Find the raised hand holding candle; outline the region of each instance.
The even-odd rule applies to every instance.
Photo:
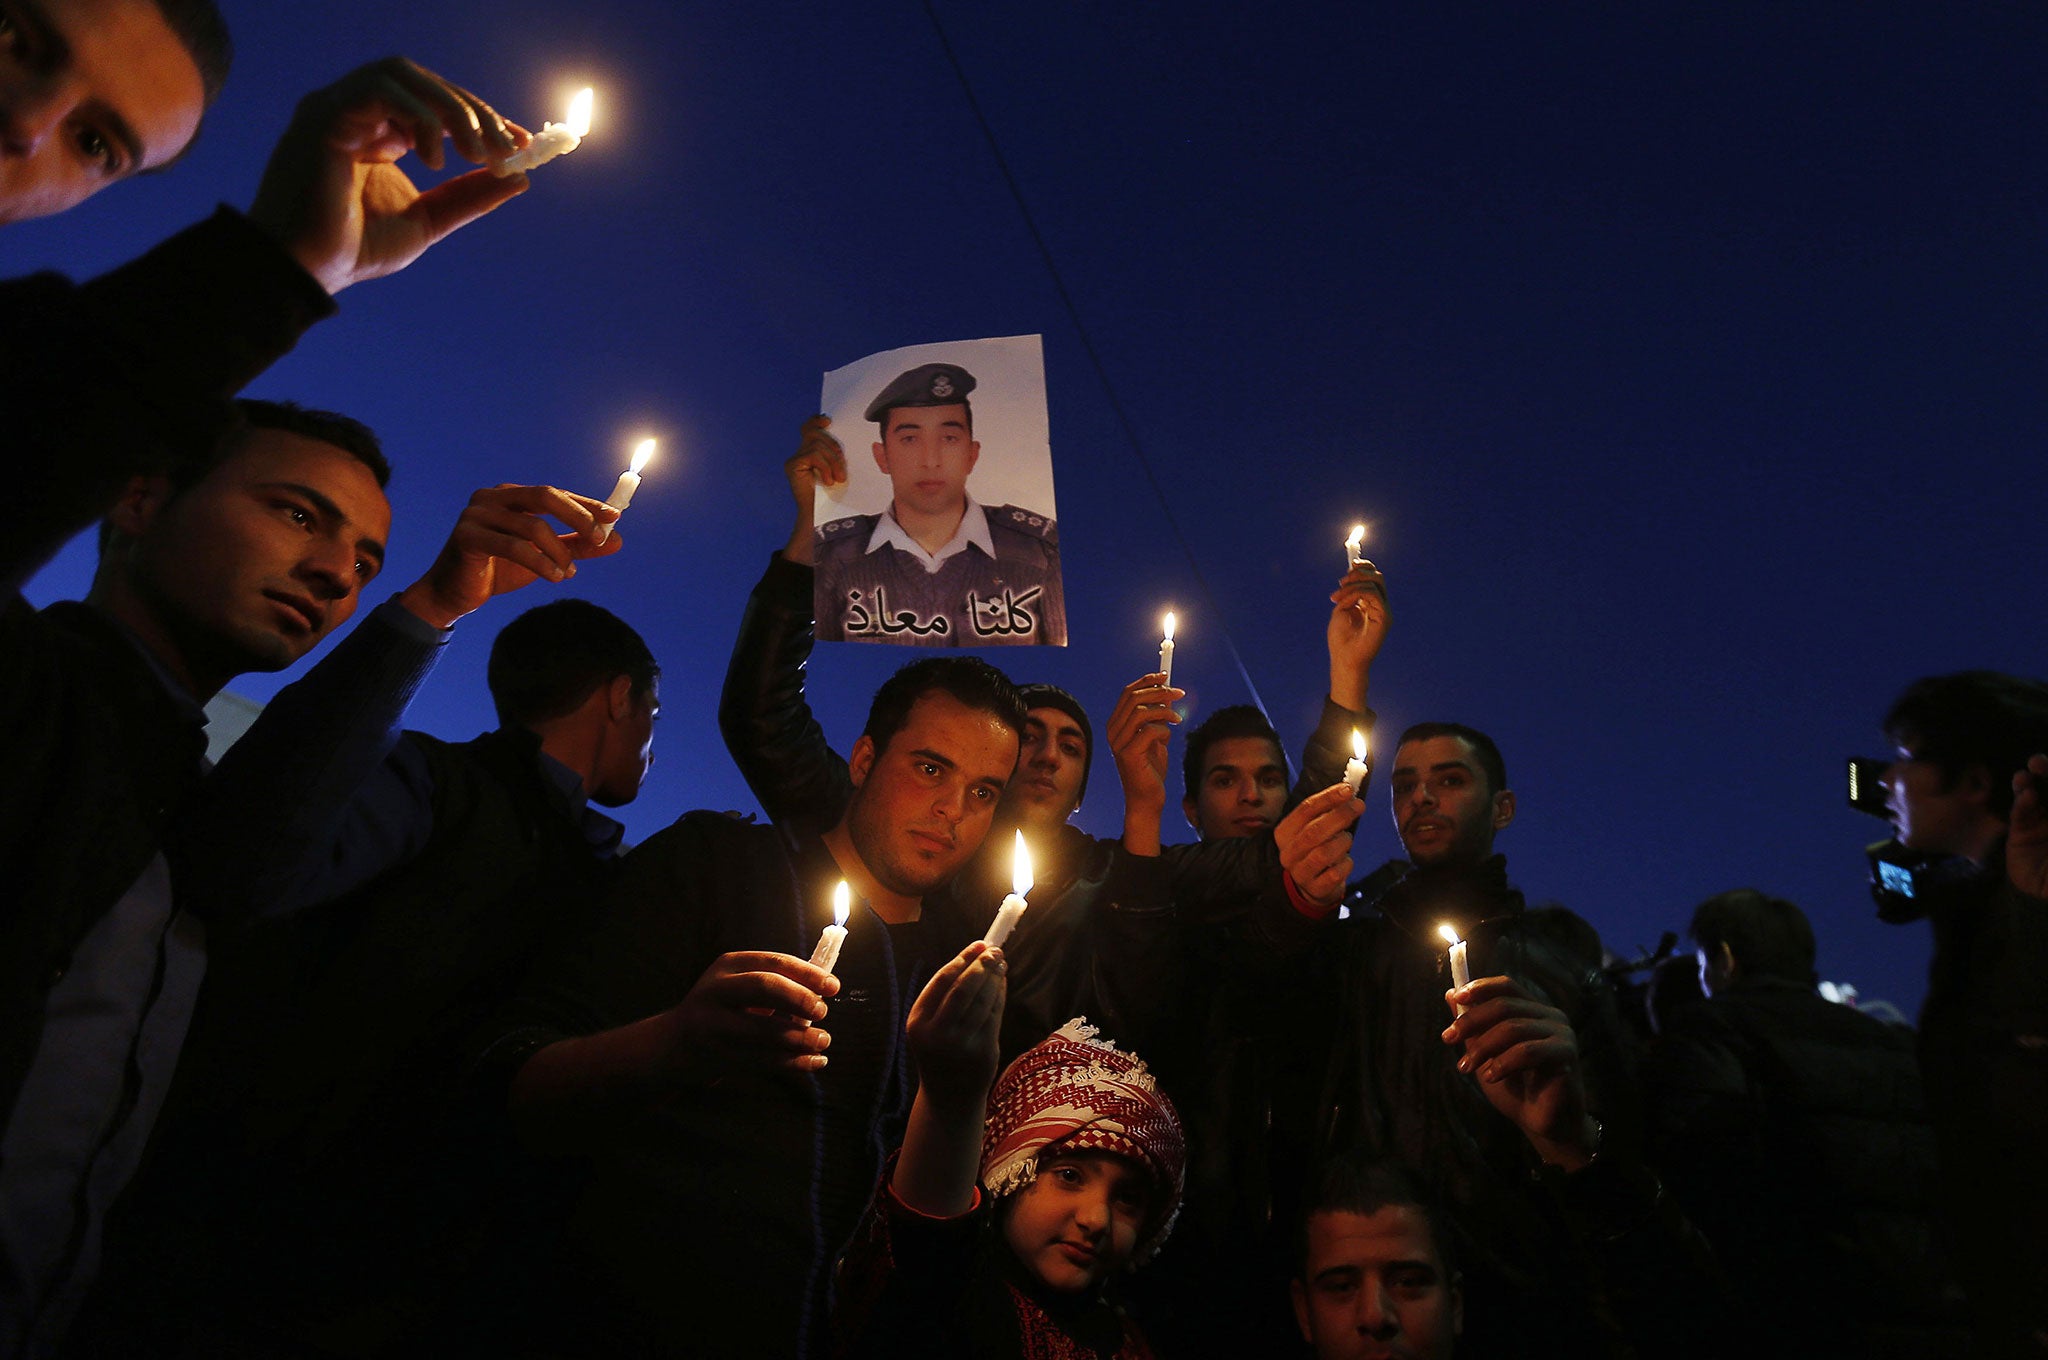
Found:
[[[1345,542],[1347,558],[1347,571],[1362,564],[1364,560],[1361,549],[1366,533],[1366,525],[1358,524],[1353,527]]]
[[[847,932],[845,925],[850,910],[850,892],[848,884],[842,879],[835,889],[833,902],[834,922],[823,930],[809,962],[828,974],[835,968]]]
[[[995,918],[984,937],[984,943],[991,948],[1001,947],[1007,940],[1027,907],[1026,897],[1033,883],[1030,860],[1021,830],[1016,833],[1013,867],[1013,892],[1004,899]]]
[[[1461,940],[1452,925],[1445,923],[1440,925],[1439,932],[1449,944],[1449,958],[1454,988],[1463,988],[1471,982],[1469,967],[1467,942]],[[1465,1013],[1466,1008],[1462,1003],[1455,1006],[1455,1013],[1460,1016]]]
[[[1163,686],[1171,688],[1174,650],[1175,613],[1169,611],[1164,617],[1163,628],[1163,638],[1159,653],[1160,669],[1164,674]]]
[[[656,440],[649,438],[643,440],[637,445],[628,470],[620,475],[606,503],[622,513],[630,504],[642,481],[641,473],[655,452]],[[608,540],[613,524],[598,524],[597,540],[600,544]]]
[[[1348,761],[1344,773],[1344,781],[1356,797],[1368,773],[1366,738],[1359,729],[1354,728],[1352,739],[1355,756]]]
[[[570,106],[567,124],[548,122],[540,132],[532,137],[527,146],[491,169],[495,176],[504,177],[516,172],[528,171],[576,148],[590,131],[594,101],[594,90],[586,87],[575,96]]]

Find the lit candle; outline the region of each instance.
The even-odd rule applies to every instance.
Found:
[[[1020,829],[1016,834],[1013,868],[1013,892],[1006,896],[984,938],[984,943],[991,948],[1001,947],[1011,934],[1027,906],[1026,897],[1033,883],[1029,854]]]
[[[1358,524],[1353,527],[1345,542],[1347,558],[1347,570],[1360,566],[1365,561],[1360,550],[1366,534],[1366,525]]]
[[[1350,788],[1354,796],[1358,794],[1368,773],[1366,738],[1359,729],[1354,728],[1352,739],[1355,756],[1348,761],[1344,773],[1344,781]]]
[[[810,960],[811,964],[830,974],[836,965],[847,931],[845,926],[850,906],[850,889],[843,879],[835,888],[833,898],[834,922],[823,930]]]
[[[630,504],[642,481],[640,474],[652,457],[656,447],[656,440],[649,438],[643,440],[637,445],[628,469],[620,475],[606,503],[622,513]],[[613,524],[605,523],[598,525],[597,540],[600,544],[608,540]]]
[[[493,168],[493,175],[503,177],[515,172],[528,171],[546,162],[575,149],[590,131],[595,91],[586,87],[573,98],[566,124],[548,122],[540,132],[532,137],[527,146]]]
[[[1454,988],[1461,988],[1470,984],[1470,977],[1467,942],[1461,940],[1452,925],[1445,923],[1440,925],[1439,932],[1449,943],[1449,958]],[[1459,1003],[1455,1008],[1456,1015],[1462,1015],[1467,1007]]]
[[[1164,674],[1163,686],[1172,687],[1172,669],[1174,653],[1174,634],[1176,621],[1174,613],[1169,612],[1164,616],[1163,631],[1164,635],[1159,652],[1159,668]]]

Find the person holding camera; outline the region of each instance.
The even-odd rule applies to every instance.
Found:
[[[2048,754],[2048,682],[1982,670],[1918,679],[1893,704],[1883,726],[1895,749],[1880,778],[1894,839],[1869,848],[1880,918],[1895,923],[1927,918],[1935,944],[1918,1037],[1923,1078],[1942,1163],[1942,1194],[1963,1280],[1976,1311],[1982,1355],[2048,1357],[2048,1252],[2041,1249],[2041,1226],[2048,1214],[2048,992]]]

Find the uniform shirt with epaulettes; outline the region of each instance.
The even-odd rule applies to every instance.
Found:
[[[1066,633],[1056,521],[1019,506],[982,507],[969,497],[959,530],[934,553],[923,549],[888,512],[833,520],[817,530],[817,636],[819,640],[868,640],[910,645],[968,647],[1025,644],[1065,645]]]

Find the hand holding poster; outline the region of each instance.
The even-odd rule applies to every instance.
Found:
[[[1022,336],[914,346],[874,355],[825,375],[821,408],[846,446],[848,477],[844,486],[816,490],[816,638],[952,647],[1031,644],[1066,645],[1066,633],[1040,336]]]

